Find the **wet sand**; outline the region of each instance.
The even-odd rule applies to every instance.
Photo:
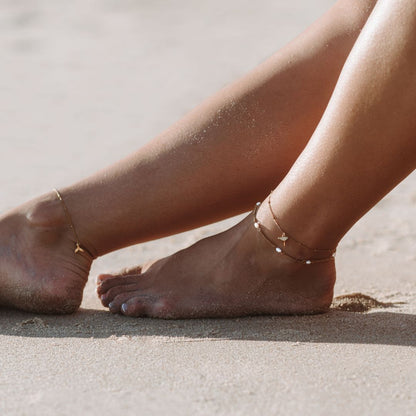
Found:
[[[0,415],[112,415],[117,413],[152,415],[291,415],[352,414],[373,415],[413,415],[416,404],[416,177],[414,173],[392,192],[351,230],[338,249],[336,296],[340,296],[329,314],[303,317],[262,317],[226,320],[165,321],[125,318],[107,313],[95,298],[93,281],[97,273],[139,263],[168,254],[237,221],[233,219],[187,233],[122,250],[98,260],[93,267],[81,311],[71,316],[42,316],[0,309]],[[0,43],[1,69],[0,86],[1,147],[0,180],[0,213],[34,196],[77,180],[132,152],[215,91],[248,71],[301,31],[334,2],[329,0],[260,1],[254,2],[232,0],[203,2],[86,1],[76,0],[69,3],[42,1],[0,1]]]

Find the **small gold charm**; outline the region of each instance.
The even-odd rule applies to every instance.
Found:
[[[313,251],[318,251],[327,252],[328,257],[323,257],[316,259],[304,259],[295,257],[286,252],[285,250],[277,246],[263,231],[261,223],[257,219],[257,212],[260,204],[257,203],[252,213],[253,217],[254,226],[259,232],[265,240],[267,242],[274,248],[275,253],[286,256],[295,262],[307,265],[311,265],[317,263],[326,262],[334,259],[335,255],[335,249],[332,250],[328,249],[312,249],[297,241],[293,238],[289,236],[282,230],[277,222],[277,220],[273,217],[277,226],[280,230],[282,234],[276,238],[283,242],[283,246],[285,246],[287,240],[291,239],[292,243],[296,243]],[[269,197],[269,206],[270,204],[270,195]],[[273,213],[270,206],[271,211],[273,215]]]
[[[86,251],[81,247],[79,243],[77,241],[76,245],[75,252],[74,250],[75,254],[76,254],[80,252],[82,253]]]
[[[283,232],[282,236],[278,237],[279,240],[283,241],[283,245],[285,246],[286,245],[286,241],[290,238],[286,236],[285,232]]]

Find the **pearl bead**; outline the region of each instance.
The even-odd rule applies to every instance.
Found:
[[[282,250],[278,247],[276,247],[275,250],[277,253],[282,253]]]
[[[255,228],[259,230],[260,228],[260,226],[259,222],[255,222],[254,225]]]
[[[313,263],[309,260],[307,260],[306,263],[308,265],[312,264]]]
[[[261,204],[261,202],[257,202],[256,205],[256,206],[260,206]]]

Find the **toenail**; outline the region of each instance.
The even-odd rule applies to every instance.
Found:
[[[108,306],[109,309],[112,309],[114,307],[114,303],[112,302],[110,302]]]
[[[101,295],[100,299],[102,300],[100,301],[105,301],[106,299],[106,295]]]
[[[121,309],[123,313],[127,313],[128,306],[125,302],[123,305],[122,303]]]

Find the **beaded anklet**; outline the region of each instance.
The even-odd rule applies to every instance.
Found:
[[[86,248],[81,246],[78,235],[76,231],[73,223],[72,218],[66,205],[60,193],[57,189],[53,189],[57,197],[61,202],[66,216],[70,227],[72,230],[75,237],[75,247],[74,252],[75,254],[82,253],[86,253],[92,257],[93,259],[94,257]]]
[[[281,233],[281,236],[280,236],[276,238],[282,241],[283,241],[283,246],[287,245],[286,244],[286,241],[289,240],[289,236],[288,235],[282,228],[279,224],[277,219],[273,211],[271,203],[271,194],[273,193],[270,193],[268,199],[268,204],[274,223]],[[336,252],[336,248],[330,249],[313,248],[309,247],[301,242],[297,241],[296,239],[291,236],[290,235],[290,241],[292,241],[302,247],[314,252],[321,253],[323,254],[326,253],[330,256],[334,254]]]
[[[277,254],[283,255],[298,263],[309,265],[316,263],[321,263],[329,261],[334,260],[335,254],[335,249],[331,250],[323,249],[311,249],[305,245],[297,241],[291,237],[285,232],[281,228],[277,223],[277,220],[274,221],[282,232],[282,235],[278,239],[283,242],[283,246],[286,247],[286,241],[290,239],[302,246],[316,252],[324,252],[326,251],[332,253],[327,257],[319,259],[304,259],[295,257],[289,254],[283,249],[279,247],[264,233],[262,224],[258,221],[257,216],[257,212],[262,202],[257,202],[255,207],[253,211],[253,225],[257,230],[263,237],[274,249]]]

